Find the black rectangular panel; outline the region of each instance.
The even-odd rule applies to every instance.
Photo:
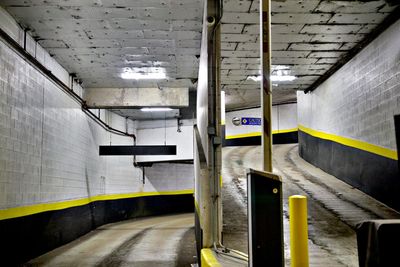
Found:
[[[282,183],[280,177],[271,173],[258,171],[251,169],[247,171],[248,205],[248,226],[249,230],[248,234],[249,240],[249,267],[284,267],[283,223],[282,192]]]
[[[118,145],[113,146],[99,146],[99,156],[121,156],[144,155],[176,155],[176,145],[169,145],[161,146],[153,145],[155,146],[147,145],[130,146]]]

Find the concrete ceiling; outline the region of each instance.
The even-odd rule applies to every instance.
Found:
[[[298,77],[292,82],[273,82],[273,103],[280,103],[296,100],[296,90],[302,90],[306,89],[329,70],[335,63],[361,41],[391,12],[397,7],[393,4],[400,1],[367,1],[299,0],[272,0],[272,62],[274,71],[273,75],[277,74],[279,66],[288,69],[281,72],[282,76],[286,74]],[[226,93],[227,110],[247,106],[256,106],[260,104],[260,83],[248,79],[249,76],[256,76],[260,74],[259,47],[259,0],[224,0],[221,43],[222,65],[222,88]],[[394,3],[390,6],[387,2]]]
[[[0,0],[0,4],[23,25],[31,29],[31,33],[39,42],[48,51],[71,73],[75,73],[83,82],[83,87],[138,87],[142,88],[159,87],[188,87],[193,89],[198,75],[198,70],[202,24],[203,0]],[[273,93],[273,103],[280,103],[296,100],[295,90],[303,90],[307,88],[323,75],[339,60],[363,39],[395,9],[396,5],[389,5],[385,0],[373,1],[293,0],[272,0],[272,59],[274,74],[293,75],[298,78],[291,82],[274,82]],[[221,51],[222,59],[222,88],[226,93],[227,109],[259,105],[259,83],[248,79],[249,76],[258,76],[260,71],[259,52],[259,0],[224,0],[224,13],[222,21]],[[123,80],[121,74],[134,68],[147,68],[146,71],[154,72],[165,71],[167,79],[157,80]],[[120,110],[123,116],[126,110]]]
[[[31,28],[31,33],[48,52],[53,55],[57,61],[71,73],[75,73],[83,82],[83,87],[191,87],[198,74],[198,70],[202,24],[203,0],[0,0],[0,4],[24,26]],[[140,68],[147,72],[165,72],[168,79],[154,80],[125,80],[120,77],[122,73],[133,68]]]
[[[144,112],[138,109],[113,109],[112,111],[124,117],[127,117],[131,119],[138,120],[150,120],[165,119],[169,119],[178,118],[180,115],[179,109],[173,109],[169,111],[161,112]]]

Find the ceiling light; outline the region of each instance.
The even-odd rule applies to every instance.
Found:
[[[292,81],[296,79],[297,78],[296,76],[288,75],[271,75],[271,81],[275,82],[286,81]],[[260,81],[261,81],[261,76],[249,76],[248,75],[247,80]]]
[[[260,81],[261,81],[261,76],[249,76],[248,75],[247,80]]]
[[[173,109],[169,108],[141,108],[141,111],[146,112],[163,112],[170,111]]]
[[[141,73],[129,72],[125,72],[121,74],[121,78],[126,79],[134,79],[138,80],[145,79],[164,79],[166,78],[166,74],[164,73]]]
[[[145,79],[166,79],[166,77],[165,68],[145,67],[141,68],[125,68],[123,73],[121,73],[121,78],[126,79],[134,79],[138,80]]]
[[[290,67],[285,65],[272,65],[272,70],[286,70],[290,69]]]
[[[292,81],[296,79],[297,78],[296,76],[288,75],[272,75],[271,77],[271,81],[279,82],[280,81]]]

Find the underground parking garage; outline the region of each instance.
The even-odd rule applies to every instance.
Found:
[[[4,266],[347,266],[397,266],[395,247],[390,245],[400,236],[400,203],[397,198],[400,188],[398,154],[400,130],[400,10],[398,1],[285,0],[279,1],[233,0],[215,1],[189,0],[137,1],[111,0],[0,0],[0,210],[1,256]],[[293,196],[299,195],[306,201],[302,214],[305,224],[296,219]]]

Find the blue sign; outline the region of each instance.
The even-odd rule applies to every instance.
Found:
[[[241,120],[241,124],[244,125],[261,125],[261,118],[246,117],[242,117]]]

